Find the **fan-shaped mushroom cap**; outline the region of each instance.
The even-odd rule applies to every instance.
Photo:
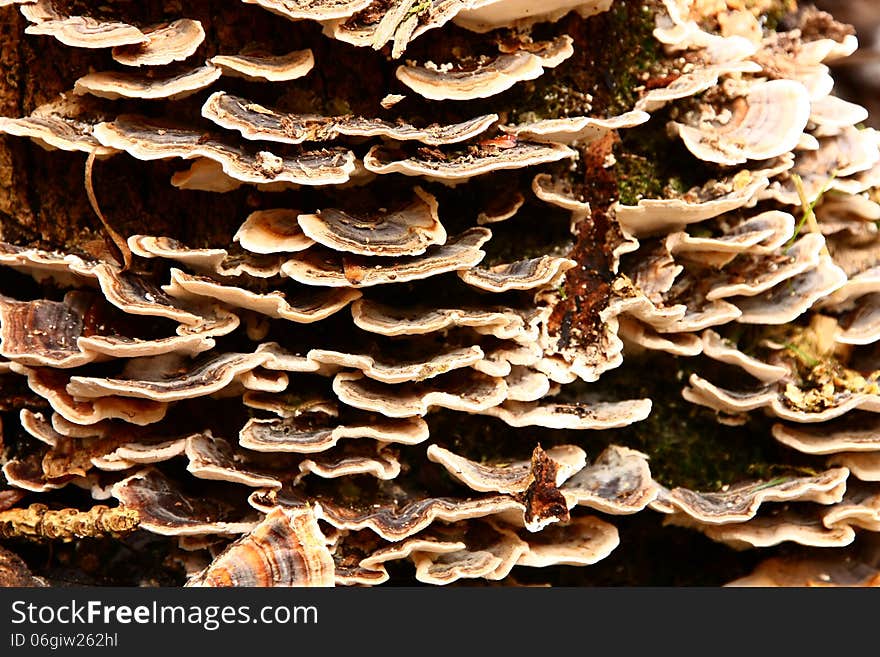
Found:
[[[94,111],[87,100],[63,94],[60,99],[38,106],[29,116],[21,118],[0,117],[0,133],[29,138],[44,148],[86,152],[103,158],[118,152],[115,149],[101,145],[92,133],[94,125],[103,119],[102,115]]]
[[[417,141],[430,145],[451,144],[469,139],[487,130],[499,117],[495,114],[482,115],[466,121],[448,125],[432,124],[423,128],[418,128],[411,124],[352,116],[329,117],[306,114],[295,114],[278,112],[243,98],[220,91],[210,95],[202,106],[201,115],[222,127],[239,131],[245,139],[297,144],[307,141],[327,141],[342,135],[357,137],[370,137],[379,136],[400,141]]]
[[[575,213],[589,214],[591,210],[589,203],[584,200],[583,196],[573,191],[566,179],[555,179],[549,174],[541,173],[536,175],[532,182],[532,190],[539,199],[550,204]]]
[[[185,494],[178,485],[155,468],[147,468],[114,484],[112,488],[112,495],[126,506],[137,511],[140,515],[139,528],[158,534],[169,536],[216,534],[240,534],[248,532],[258,524],[247,507],[209,496]]]
[[[208,277],[187,274],[177,269],[171,268],[171,285],[162,286],[168,293],[175,296],[179,288],[190,294],[216,299],[235,307],[248,309],[270,317],[280,318],[299,323],[309,323],[322,320],[336,313],[361,296],[360,291],[343,288],[307,288],[296,293],[289,294],[277,290],[263,294],[252,292],[246,289],[223,284]]]
[[[379,413],[387,417],[396,418],[423,416],[434,406],[469,412],[479,412],[498,405],[506,399],[508,390],[503,379],[492,377],[470,370],[462,370],[430,381],[393,386],[366,378],[362,373],[341,372],[334,377],[333,389],[341,401],[353,407]]]
[[[826,505],[838,503],[843,499],[849,470],[845,468],[834,468],[812,477],[781,477],[771,480],[737,484],[721,492],[699,492],[679,487],[665,493],[662,497],[662,502],[679,512],[687,515],[701,523],[714,525],[745,522],[754,518],[764,502],[813,502]]]
[[[843,452],[829,457],[828,461],[829,465],[845,467],[851,470],[852,474],[857,478],[863,481],[874,482],[880,481],[880,453],[876,452]]]
[[[130,360],[123,371],[123,378],[72,376],[66,390],[76,397],[91,399],[114,395],[162,401],[173,401],[207,395],[217,391],[231,383],[235,376],[258,366],[266,359],[262,353],[222,353],[209,355],[188,363],[181,358],[168,355]]]
[[[533,460],[517,461],[496,465],[471,461],[435,444],[428,447],[427,455],[430,460],[440,464],[455,478],[473,490],[481,492],[495,492],[512,494],[525,492],[534,480]],[[563,445],[547,449],[545,454],[557,465],[555,485],[560,486],[574,474],[586,466],[586,454],[581,448],[571,445]]]
[[[122,64],[130,66],[152,66],[165,65],[177,61],[182,61],[194,54],[205,38],[205,31],[199,21],[190,19],[179,19],[168,23],[155,26],[142,31],[147,40],[131,45],[114,47],[112,53],[113,59]]]
[[[724,234],[718,237],[693,236],[684,231],[669,234],[665,240],[665,244],[670,253],[685,258],[719,267],[726,265],[737,255],[742,253],[755,254],[769,254],[780,248],[794,235],[795,219],[790,213],[772,210],[754,216],[732,225],[724,230]]]
[[[432,67],[428,66],[401,65],[396,72],[397,79],[423,97],[433,100],[467,100],[490,97],[508,89],[518,82],[537,78],[544,72],[544,68],[553,68],[569,58],[574,53],[572,37],[563,35],[545,44],[534,44],[534,48],[502,54],[469,68],[458,68],[453,64]]]
[[[558,429],[596,429],[619,428],[645,419],[651,411],[651,399],[641,399],[618,402],[584,402],[547,404],[539,402],[521,402],[509,401],[497,406],[479,412],[496,417],[513,427],[536,426]]]
[[[144,258],[160,258],[172,260],[196,269],[202,269],[215,270],[229,254],[225,249],[199,248],[191,248],[172,238],[143,235],[130,235],[127,241],[128,246],[134,254]]]
[[[743,312],[736,321],[753,324],[783,324],[793,321],[820,299],[830,294],[845,284],[847,277],[845,272],[833,262],[829,255],[821,255],[816,268],[796,276],[785,283],[759,295],[745,298],[739,297],[730,300]]]
[[[69,293],[63,302],[44,300],[22,302],[0,295],[0,356],[27,365],[66,368],[74,367],[93,361],[97,355],[82,351],[77,344],[77,338],[83,334],[83,316],[88,310],[88,297]]]
[[[204,157],[219,162],[226,174],[240,181],[254,183],[287,182],[306,185],[339,184],[346,182],[355,167],[353,153],[344,149],[325,149],[305,152],[295,157],[279,157],[268,151],[246,150],[238,146],[205,136],[202,132],[132,115],[122,115],[112,122],[99,124],[94,130],[96,138],[104,145],[116,144],[116,148],[127,152],[138,159],[152,160],[176,157],[186,159]]]
[[[244,536],[232,543],[202,571],[190,577],[186,583],[187,587],[252,586],[333,586],[335,566],[314,512],[308,508],[287,509],[279,507],[271,510],[261,522]]]
[[[677,333],[661,334],[651,327],[637,320],[626,317],[619,317],[618,335],[629,345],[637,345],[646,349],[662,351],[679,356],[694,356],[702,353],[703,345],[699,336],[687,333]]]
[[[457,309],[418,307],[395,308],[366,299],[361,299],[354,302],[351,307],[354,324],[365,331],[389,336],[426,334],[458,326],[474,328],[477,332],[503,339],[512,339],[518,341],[529,342],[537,339],[537,331],[533,325],[537,318],[513,309],[461,308]]]
[[[544,144],[525,142],[517,142],[510,146],[479,145],[463,152],[454,151],[449,153],[441,152],[411,156],[380,146],[373,146],[364,158],[364,165],[368,170],[378,174],[399,173],[410,176],[422,176],[441,181],[461,181],[497,170],[518,169],[574,157],[576,152],[569,147],[559,144]]]
[[[731,343],[714,331],[706,329],[702,335],[703,353],[712,359],[738,366],[762,382],[771,383],[778,381],[790,374],[789,368],[785,366],[769,364],[748,355],[739,350]]]
[[[397,457],[397,453],[381,444],[368,444],[356,443],[324,452],[298,462],[300,473],[295,481],[310,473],[323,478],[334,478],[352,475],[369,475],[381,480],[390,480],[395,478],[401,473],[401,464]]]
[[[560,487],[569,509],[575,506],[585,506],[614,515],[635,513],[643,509],[658,496],[659,488],[652,478],[645,454],[622,446],[611,445],[600,454],[593,463],[576,473]]]
[[[150,77],[135,73],[114,71],[90,73],[78,79],[74,86],[74,92],[81,95],[88,94],[108,99],[129,98],[152,99],[177,99],[185,97],[209,86],[221,76],[221,69],[208,65],[182,72]]]
[[[525,290],[554,285],[557,280],[563,277],[565,271],[578,265],[571,259],[544,255],[540,257],[483,268],[477,267],[470,269],[458,271],[458,276],[466,283],[474,287],[491,292],[505,292],[511,290]]]
[[[784,154],[794,149],[809,120],[811,106],[807,91],[800,83],[787,80],[774,80],[752,84],[745,95],[733,102],[727,117],[713,109],[707,111],[708,116],[699,116],[697,126],[673,122],[672,125],[692,153],[702,160],[729,166],[744,163],[748,160],[767,160]]]
[[[247,4],[256,4],[272,12],[292,20],[308,19],[322,21],[348,17],[368,6],[372,0],[241,0]]]
[[[821,556],[816,558],[802,557],[773,557],[760,563],[752,573],[728,582],[723,586],[734,587],[825,587],[840,586],[847,587],[862,586],[871,587],[880,586],[880,571],[876,568],[855,560]]]
[[[555,22],[571,11],[575,11],[584,18],[606,11],[610,8],[612,0],[552,0],[537,6],[529,0],[477,0],[468,3],[454,16],[453,21],[458,25],[472,31],[482,33],[502,27],[515,27],[521,29],[540,22]]]
[[[839,525],[832,528],[825,527],[815,512],[791,509],[776,511],[752,519],[746,522],[721,525],[708,525],[700,524],[694,527],[713,540],[727,544],[736,549],[773,546],[788,541],[812,547],[843,547],[852,543],[855,538],[855,530],[849,525]],[[693,521],[679,516],[670,516],[665,521],[671,524],[680,524],[684,526],[693,526]]]
[[[468,523],[462,538],[466,545],[464,549],[449,552],[425,551],[413,551],[411,557],[416,567],[416,578],[421,582],[438,585],[446,585],[463,578],[482,578],[490,580],[500,580],[507,576],[518,561],[528,550],[528,544],[522,540],[511,530],[495,524],[480,522]]]
[[[618,530],[611,524],[592,516],[573,518],[567,522],[556,523],[536,533],[531,533],[525,537],[529,549],[517,562],[517,566],[544,567],[559,565],[591,565],[607,557],[620,543]]]
[[[850,315],[847,328],[835,338],[839,343],[856,345],[873,344],[880,336],[880,293],[872,293],[861,298],[857,306]]]
[[[816,125],[815,134],[820,137],[835,135],[838,130],[865,122],[869,117],[868,110],[861,106],[831,95],[811,101],[810,123]]]
[[[282,264],[282,272],[293,280],[308,285],[335,287],[364,287],[392,283],[400,283],[427,278],[439,274],[473,267],[483,259],[486,252],[478,248],[491,237],[491,231],[477,226],[447,240],[445,244],[428,247],[421,256],[405,256],[392,259],[384,259],[380,265],[370,256],[348,256],[312,250],[303,253]]]
[[[423,419],[417,417],[400,419],[365,417],[360,423],[336,424],[305,413],[301,415],[268,420],[251,419],[239,433],[239,442],[241,446],[254,451],[309,453],[322,452],[334,446],[340,439],[373,439],[384,443],[417,444],[428,440],[428,428]]]
[[[405,206],[397,210],[349,213],[345,211],[328,208],[319,211],[315,214],[302,214],[298,216],[298,222],[304,234],[316,242],[332,249],[367,256],[420,256],[429,246],[445,244],[447,237],[446,231],[439,220],[437,198],[418,187],[414,187],[415,198]]]
[[[255,81],[282,82],[301,78],[308,74],[314,67],[314,55],[310,49],[294,50],[282,55],[268,55],[242,52],[236,55],[216,55],[208,60],[210,64],[219,68],[224,76],[238,77]]]
[[[736,296],[744,296],[753,297],[774,287],[783,282],[818,266],[821,252],[826,249],[824,237],[817,233],[807,233],[778,255],[761,255],[741,257],[724,269],[718,283],[713,283],[705,296],[709,301]]]
[[[233,241],[240,243],[243,248],[253,253],[266,254],[296,252],[304,250],[316,243],[304,234],[297,219],[299,212],[295,210],[280,208],[254,211],[249,215],[233,237]]]
[[[32,368],[11,362],[10,369],[14,372],[26,376],[31,390],[47,400],[52,409],[71,422],[84,425],[94,424],[105,419],[119,418],[136,425],[145,425],[157,422],[163,418],[167,410],[167,404],[150,400],[127,398],[112,396],[88,400],[77,400],[65,390],[70,377],[62,372],[48,368]]]
[[[387,541],[397,542],[419,533],[437,520],[448,523],[496,515],[506,512],[522,511],[522,504],[508,495],[489,495],[471,498],[431,497],[418,496],[391,481],[380,482],[375,501],[367,495],[353,504],[340,502],[327,495],[315,493],[316,504],[315,508],[318,518],[339,529],[354,531],[368,529]],[[301,494],[283,489],[279,491],[257,492],[250,495],[249,502],[257,508],[266,509],[277,504],[298,507],[304,504],[305,500]]]
[[[30,6],[24,5],[20,11],[32,24],[25,28],[25,34],[52,36],[65,45],[86,48],[105,48],[142,43],[148,39],[136,26],[116,21],[103,21],[87,16],[63,16],[57,9],[54,2],[37,2]]]
[[[779,423],[773,425],[772,432],[774,438],[785,445],[802,452],[812,454],[833,454],[841,452],[880,452],[880,418],[873,415],[850,413],[844,418],[819,425],[798,427]]]
[[[635,206],[615,204],[615,215],[619,223],[631,234],[638,237],[666,230],[679,228],[717,216],[754,203],[759,192],[768,186],[769,180],[765,177],[756,177],[749,173],[742,173],[727,180],[707,185],[700,189],[692,190],[680,198],[666,199],[643,199]]]
[[[650,120],[650,115],[645,112],[635,110],[618,116],[604,119],[583,116],[544,120],[512,126],[501,126],[504,132],[515,135],[519,138],[530,141],[569,144],[577,143],[583,145],[599,140],[611,132],[640,125]]]
[[[750,392],[742,392],[727,390],[716,386],[693,373],[689,380],[690,386],[682,391],[683,396],[689,401],[715,409],[724,413],[734,414],[766,407],[776,416],[785,420],[808,423],[823,422],[837,418],[853,410],[858,409],[873,412],[880,412],[880,396],[870,393],[845,390],[835,390],[831,396],[826,396],[821,390],[817,391],[816,400],[793,384],[787,384],[786,389],[780,393],[774,385]]]

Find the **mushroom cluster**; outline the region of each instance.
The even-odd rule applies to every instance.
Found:
[[[833,96],[828,64],[857,50],[852,30],[813,8],[790,12],[771,26],[768,3],[598,0],[553,0],[538,7],[519,0],[245,0],[222,9],[242,21],[225,26],[210,2],[142,4],[26,0],[0,3],[26,20],[25,34],[93,52],[89,69],[25,116],[0,118],[0,132],[82,159],[92,225],[74,240],[14,239],[0,228],[0,264],[12,284],[0,286],[0,390],[20,391],[6,401],[0,536],[46,540],[125,536],[134,530],[163,537],[188,586],[378,585],[398,576],[441,586],[470,578],[516,584],[521,568],[596,564],[621,545],[618,517],[651,513],[735,548],[795,545],[844,549],[860,533],[880,530],[880,368],[873,348],[880,336],[879,133],[861,126],[867,111]],[[757,413],[776,417],[770,438],[799,456],[757,477],[742,476],[705,489],[652,473],[651,434],[636,444],[623,438],[660,409],[653,393],[606,383],[653,352],[667,353],[691,373],[681,394],[694,412],[712,413],[719,427],[744,426]],[[654,61],[640,64],[622,96],[579,90],[578,74],[602,78],[586,34],[622,17],[647,21]],[[633,144],[650,141],[681,172],[676,185],[632,184]],[[117,177],[127,196],[162,194],[138,204],[175,219],[156,221],[123,208],[106,183],[120,160],[157,183]],[[369,76],[362,97],[329,98],[347,68]],[[776,564],[762,576],[785,584],[789,566]]]

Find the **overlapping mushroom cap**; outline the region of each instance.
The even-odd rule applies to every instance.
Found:
[[[409,559],[417,582],[445,585],[465,579],[505,580],[515,568],[594,564],[623,546],[617,516],[652,513],[738,548],[790,542],[839,548],[876,530],[880,450],[874,432],[880,397],[873,345],[880,334],[880,251],[873,226],[880,213],[869,194],[880,184],[880,138],[859,126],[865,111],[832,95],[825,61],[853,51],[847,30],[818,39],[805,11],[797,28],[771,31],[748,12],[705,10],[700,24],[688,0],[666,0],[656,11],[657,67],[621,100],[578,93],[571,85],[590,55],[583,34],[610,12],[631,10],[610,0],[555,1],[537,7],[518,0],[351,2],[244,0],[255,20],[292,29],[297,39],[242,40],[193,13],[147,20],[117,5],[93,15],[67,15],[66,3],[39,0],[19,7],[35,37],[107,53],[102,65],[69,81],[72,91],[22,117],[0,118],[0,132],[66,151],[106,158],[172,174],[170,192],[181,205],[222,195],[236,214],[235,224],[202,237],[184,227],[155,229],[143,221],[104,248],[57,251],[4,241],[0,266],[32,278],[38,292],[20,296],[0,287],[0,377],[20,379],[37,401],[34,408],[15,408],[23,446],[2,466],[7,484],[32,496],[75,485],[135,516],[139,527],[207,560],[187,573],[188,586],[382,584],[393,561]],[[662,352],[690,365],[682,396],[694,409],[709,409],[728,426],[765,412],[776,417],[771,438],[813,462],[699,486],[654,469],[650,438],[633,445],[630,426],[668,412],[651,390],[602,384],[647,352]],[[693,169],[673,184],[627,194],[625,163],[638,159],[626,134],[648,136]],[[339,62],[354,51],[381,86],[374,97],[332,99]],[[90,203],[108,232],[118,208],[103,214],[90,186]],[[543,111],[525,111],[536,88],[546,92]]]

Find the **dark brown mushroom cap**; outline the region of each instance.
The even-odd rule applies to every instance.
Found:
[[[261,522],[248,533],[232,543],[202,571],[190,577],[186,583],[187,587],[272,586],[333,586],[335,566],[332,557],[313,511],[308,508],[287,509],[278,507],[271,510]]]
[[[0,356],[27,365],[66,368],[78,366],[95,360],[95,354],[81,351],[76,341],[83,333],[83,317],[88,308],[90,300],[88,296],[70,293],[62,302],[43,300],[20,302],[0,295]]]
[[[205,31],[199,21],[185,18],[143,29],[146,40],[136,44],[114,47],[112,51],[113,60],[129,66],[150,66],[165,65],[177,61],[182,61],[194,54],[205,38]]]
[[[216,55],[208,60],[210,64],[219,67],[225,76],[240,77],[249,80],[259,81],[280,82],[294,80],[306,75],[314,68],[314,55],[310,49],[292,51],[282,55],[265,55],[252,52],[242,52],[236,55]]]
[[[0,587],[42,587],[47,586],[47,582],[43,578],[34,576],[28,568],[27,563],[14,553],[0,546]]]
[[[189,494],[183,491],[177,482],[170,479],[155,468],[147,468],[115,484],[112,489],[112,495],[127,507],[136,510],[140,515],[140,528],[158,534],[169,536],[216,534],[241,534],[251,530],[258,523],[247,507],[219,497]]]
[[[429,246],[442,245],[446,242],[447,234],[439,219],[436,197],[415,186],[413,200],[401,208],[389,210],[383,208],[352,213],[332,208],[325,208],[314,214],[299,214],[298,222],[304,234],[316,242],[335,250],[368,256],[414,256],[423,254]]]
[[[447,240],[445,244],[428,247],[421,256],[404,256],[393,259],[384,259],[380,262],[369,256],[346,256],[335,253],[311,249],[288,260],[282,265],[282,272],[293,280],[307,285],[360,288],[383,284],[400,283],[427,278],[439,274],[473,267],[483,259],[486,252],[478,248],[491,238],[491,232],[485,228],[479,227],[470,229]]]

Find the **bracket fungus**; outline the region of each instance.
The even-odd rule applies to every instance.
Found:
[[[28,542],[58,541],[60,553],[87,537],[117,547],[147,539],[162,582],[190,586],[461,585],[475,579],[505,585],[542,581],[647,585],[669,580],[737,585],[878,584],[876,568],[856,568],[847,556],[857,538],[880,532],[880,237],[880,139],[867,109],[835,92],[833,62],[846,61],[859,45],[851,29],[817,10],[788,3],[703,2],[696,0],[275,0],[81,3],[0,1],[11,74],[0,80],[0,534],[27,562],[0,551],[0,575],[53,585],[59,568],[34,557]],[[683,562],[676,545],[707,539],[751,554],[785,542],[814,550],[807,559],[780,552],[746,576],[758,561],[729,556],[738,572],[720,571],[709,549],[696,565]],[[140,584],[108,575],[101,583]]]

